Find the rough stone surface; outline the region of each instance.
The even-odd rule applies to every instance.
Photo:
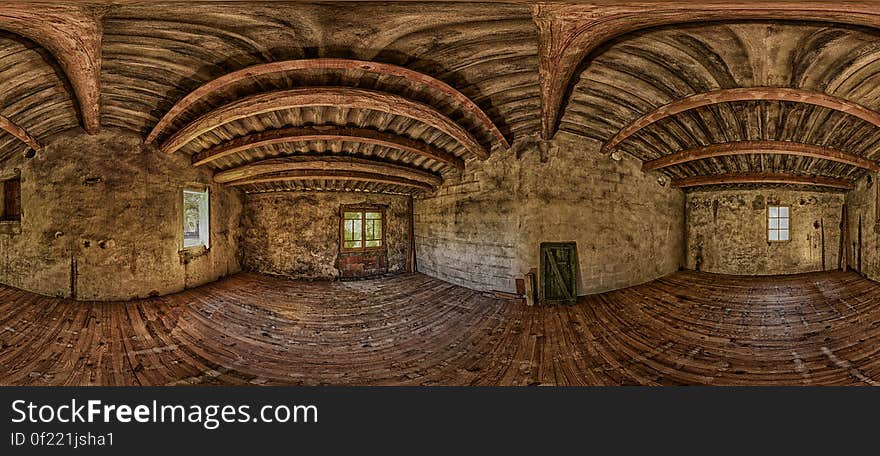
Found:
[[[880,176],[876,174],[871,174],[860,179],[857,183],[855,189],[847,194],[846,199],[848,210],[848,238],[849,247],[848,264],[870,279],[880,280],[880,244],[878,240],[880,236],[880,219],[877,214],[880,209],[880,187],[877,180]],[[859,236],[859,222],[861,218],[861,238]]]
[[[340,276],[340,265],[348,272],[347,276],[374,275],[380,271],[376,265],[379,261],[370,255],[345,253],[340,257],[339,241],[340,219],[339,209],[342,205],[361,204],[386,205],[385,237],[387,250],[386,257],[387,272],[400,272],[405,270],[406,258],[408,212],[406,196],[336,192],[276,193],[250,194],[245,196],[245,207],[242,219],[242,238],[243,267],[250,271],[306,279],[333,279]]]
[[[817,192],[779,189],[756,189],[695,192],[687,194],[687,268],[716,273],[754,275],[787,274],[822,270],[822,245],[821,226],[824,221],[825,270],[834,269],[838,266],[841,212],[844,196],[840,193]],[[790,206],[790,242],[768,242],[767,205]]]
[[[190,184],[202,185],[211,183],[210,172],[192,169],[187,158],[180,155],[166,155],[149,146],[144,146],[140,136],[106,128],[100,135],[92,136],[73,131],[56,136],[33,158],[16,157],[3,163],[2,174],[19,167],[22,181],[22,218],[19,232],[0,231],[0,282],[40,294],[89,300],[119,300],[171,293],[212,281],[241,269],[236,258],[238,229],[241,205],[239,192],[211,184],[211,248],[184,261],[179,254],[183,244],[182,221],[182,189]]]
[[[682,263],[684,197],[682,191],[659,185],[656,175],[641,173],[639,161],[626,157],[618,163],[599,153],[600,143],[561,132],[549,145],[536,140],[519,144],[507,154],[496,153],[486,162],[472,161],[461,175],[450,177],[438,191],[415,200],[416,261],[420,272],[475,289],[515,291],[515,278],[539,266],[539,246],[541,242],[576,241],[579,255],[579,294],[589,294],[643,283],[677,270]],[[548,158],[547,163],[540,160],[542,148]]]

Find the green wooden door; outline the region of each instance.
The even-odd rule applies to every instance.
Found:
[[[577,270],[578,264],[576,242],[546,242],[540,244],[540,274],[541,300],[548,304],[560,302],[575,303],[577,295]]]

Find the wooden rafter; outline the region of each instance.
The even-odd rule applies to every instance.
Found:
[[[201,116],[172,135],[160,148],[166,153],[173,153],[200,135],[233,121],[255,115],[287,109],[321,106],[351,109],[363,109],[383,112],[394,115],[410,118],[436,129],[453,138],[465,147],[469,152],[482,159],[488,158],[489,154],[468,131],[431,106],[393,94],[378,91],[345,87],[310,87],[268,92],[246,97],[220,107]]]
[[[541,120],[543,137],[550,140],[556,132],[566,98],[576,79],[576,74],[586,57],[609,41],[636,31],[664,25],[729,20],[809,20],[880,28],[880,10],[874,2],[821,3],[791,2],[733,2],[726,3],[646,2],[629,4],[573,3],[539,3],[532,5],[532,15],[539,31],[539,71],[542,106]]]
[[[373,160],[344,156],[298,156],[264,160],[217,173],[214,177],[214,182],[226,184],[262,175],[293,171],[326,172],[355,172],[382,175],[426,184],[432,187],[438,187],[442,182],[442,177],[413,167]]]
[[[458,157],[426,143],[390,133],[370,129],[330,126],[307,126],[269,130],[234,139],[197,153],[192,156],[192,166],[200,166],[233,154],[258,147],[276,144],[311,141],[343,141],[377,145],[401,150],[452,166],[458,169],[464,169],[464,161]]]
[[[228,74],[204,84],[177,102],[160,120],[146,138],[146,143],[151,143],[181,114],[188,110],[201,99],[217,91],[241,81],[267,74],[307,70],[355,70],[402,78],[417,85],[439,92],[446,96],[457,109],[461,109],[477,120],[481,127],[492,134],[505,149],[509,148],[508,141],[484,111],[466,96],[446,83],[428,75],[398,66],[384,63],[347,59],[318,58],[314,59],[291,60],[275,62],[248,67]]]
[[[297,171],[268,175],[259,176],[254,178],[235,181],[225,184],[229,186],[241,186],[275,182],[294,181],[303,181],[326,180],[360,182],[365,182],[406,187],[422,191],[432,191],[433,187],[429,184],[381,174],[357,172],[334,172],[332,171],[309,170],[305,171]]]
[[[14,123],[4,116],[0,115],[0,129],[4,130],[26,144],[36,151],[41,151],[41,145],[23,128]]]
[[[703,186],[738,184],[778,184],[801,185],[824,187],[845,190],[851,190],[855,187],[851,181],[835,178],[816,176],[807,176],[784,173],[731,173],[723,174],[691,177],[673,180],[672,187],[685,188]]]
[[[827,147],[801,143],[782,141],[742,141],[726,143],[714,144],[701,147],[684,150],[642,163],[642,170],[647,172],[694,161],[717,157],[756,154],[772,154],[789,155],[821,159],[849,165],[875,172],[880,172],[880,166],[876,162],[850,153]]]
[[[664,119],[696,108],[723,103],[743,101],[783,101],[809,104],[843,112],[880,127],[880,114],[857,103],[838,97],[819,92],[792,88],[770,87],[746,87],[742,88],[722,89],[698,94],[678,100],[660,107],[640,117],[622,129],[603,145],[602,151],[607,152],[645,127]]]
[[[3,5],[0,17],[0,28],[28,38],[48,50],[55,58],[68,79],[78,102],[84,130],[93,135],[100,131],[100,91],[101,47],[102,32],[101,19],[94,9],[69,5],[13,3],[8,5]]]

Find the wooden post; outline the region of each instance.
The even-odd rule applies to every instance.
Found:
[[[821,257],[822,271],[826,270],[826,263],[825,240],[824,218],[820,218],[820,231],[821,253]]]
[[[842,207],[842,216],[840,226],[841,231],[840,236],[839,268],[842,272],[847,270],[848,251],[847,218],[847,207],[845,202]]]
[[[410,194],[407,201],[408,219],[408,238],[406,264],[406,271],[409,273],[415,272],[415,252],[414,229],[414,223],[413,198]]]

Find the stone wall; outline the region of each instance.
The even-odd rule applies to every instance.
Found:
[[[657,175],[641,173],[639,161],[626,156],[618,163],[599,153],[600,142],[560,132],[545,151],[547,161],[542,163],[540,142],[523,143],[506,153],[496,153],[486,161],[469,161],[463,174],[449,178],[437,192],[417,198],[414,206],[417,268],[420,272],[478,290],[515,291],[515,279],[538,265],[540,242],[577,241],[579,260],[579,294],[589,294],[643,283],[677,270],[683,261],[683,223],[684,197],[682,191],[657,184]]]
[[[346,276],[374,275],[384,268],[390,273],[405,271],[409,216],[407,196],[336,192],[300,192],[296,193],[270,193],[246,195],[242,220],[242,239],[243,267],[249,271],[307,279],[333,279],[340,276],[340,267],[346,272]],[[340,217],[340,206],[353,204],[385,205],[386,213],[385,239],[386,249],[384,266],[374,254],[340,254],[339,243]]]
[[[787,274],[822,270],[822,225],[824,222],[825,270],[834,269],[838,266],[841,213],[845,195],[836,193],[778,189],[755,189],[750,190],[695,191],[687,194],[687,268],[716,273],[754,275]],[[767,205],[790,206],[790,242],[768,242]]]
[[[203,186],[211,182],[211,172],[191,168],[188,157],[161,154],[153,146],[144,146],[139,136],[106,128],[100,135],[92,136],[73,131],[56,136],[33,158],[17,157],[4,162],[0,174],[21,170],[22,216],[20,225],[5,223],[0,226],[0,283],[47,295],[90,300],[119,300],[171,293],[209,282],[238,271],[237,251],[238,221],[241,209],[240,192],[211,184],[211,249],[182,257],[182,188],[194,185]]]
[[[869,174],[858,181],[854,190],[848,193],[846,198],[848,218],[848,243],[849,247],[848,262],[854,269],[859,270],[866,276],[874,280],[880,280],[880,244],[878,240],[880,236],[880,219],[878,215],[880,196],[880,187],[877,180],[880,176],[876,174]],[[861,238],[859,234],[859,224],[861,220]]]

